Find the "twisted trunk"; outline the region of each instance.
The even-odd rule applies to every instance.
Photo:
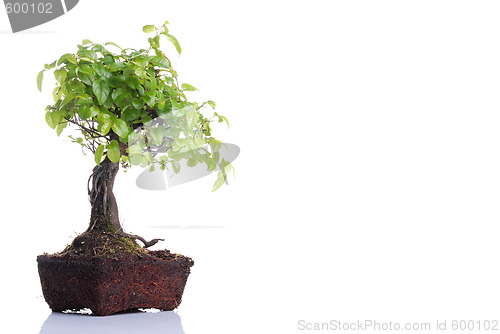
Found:
[[[91,217],[89,230],[123,232],[119,219],[118,213],[118,209],[115,197],[113,193],[113,187],[115,179],[119,169],[119,164],[112,162],[106,157],[102,163],[94,168],[88,182],[88,192],[91,205]]]
[[[139,236],[125,233],[119,221],[118,208],[113,191],[114,182],[119,169],[119,164],[111,162],[107,156],[102,163],[94,168],[92,173],[88,181],[88,193],[91,204],[91,218],[89,227],[87,231],[94,230],[94,231],[119,233],[124,236],[138,240],[144,243],[145,248],[153,246],[159,241],[165,240],[159,238],[148,241]]]

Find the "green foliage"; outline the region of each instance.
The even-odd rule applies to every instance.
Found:
[[[153,25],[145,25],[143,28],[143,32],[147,33],[151,33],[155,31],[155,26]]]
[[[214,101],[207,101],[200,104],[188,101],[185,92],[198,91],[195,87],[186,83],[179,85],[177,72],[173,69],[171,61],[160,49],[161,35],[171,42],[179,54],[182,50],[178,41],[169,31],[166,23],[159,28],[152,25],[143,26],[143,31],[148,34],[156,34],[148,39],[148,48],[138,49],[129,48],[123,49],[113,42],[100,44],[84,39],[75,53],[66,53],[50,64],[46,64],[37,77],[37,87],[41,91],[45,71],[53,70],[57,83],[52,93],[55,104],[46,107],[45,121],[59,136],[66,127],[74,127],[82,134],[75,139],[71,136],[72,141],[91,151],[94,155],[96,164],[100,164],[106,158],[115,163],[120,162],[125,169],[132,165],[151,166],[158,162],[163,168],[171,168],[177,173],[180,169],[179,161],[186,159],[189,167],[203,162],[211,172],[219,167],[218,177],[214,185],[214,190],[218,189],[225,181],[232,166],[226,161],[220,159],[219,150],[222,143],[212,136],[210,124],[215,121],[229,123],[225,117],[216,113],[208,119],[201,113],[201,109],[207,106],[215,108]],[[110,45],[113,51],[107,49]]]
[[[108,158],[114,163],[120,162],[119,161],[121,156],[120,152],[120,148],[118,143],[116,140],[112,140],[107,146],[106,144],[107,154]]]
[[[101,165],[100,164],[102,160],[103,155],[105,146],[101,144],[101,145],[98,146],[95,152],[95,161],[97,165]]]

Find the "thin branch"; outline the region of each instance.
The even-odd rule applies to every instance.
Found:
[[[70,119],[67,120],[67,121],[80,127],[80,130],[83,131],[88,132],[86,133],[91,134],[93,135],[89,135],[89,137],[94,138],[108,138],[107,136],[103,135],[96,130],[92,128],[88,128],[81,124],[77,122]]]

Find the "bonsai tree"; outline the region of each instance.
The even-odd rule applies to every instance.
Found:
[[[171,61],[160,48],[162,37],[171,42],[180,55],[181,49],[178,41],[169,31],[167,21],[160,28],[148,24],[142,28],[144,32],[152,35],[148,39],[149,44],[145,49],[122,48],[112,42],[98,44],[86,39],[79,45],[76,53],[66,53],[57,60],[45,66],[36,79],[38,88],[41,92],[44,73],[52,69],[57,83],[52,92],[54,104],[46,107],[45,121],[59,136],[67,127],[76,130],[69,136],[71,140],[93,154],[96,165],[88,179],[88,193],[91,206],[91,213],[88,233],[92,233],[91,243],[82,236],[65,250],[79,254],[93,248],[94,255],[99,245],[98,235],[115,235],[123,237],[120,241],[135,249],[135,241],[130,245],[130,240],[141,240],[146,248],[154,245],[159,239],[148,241],[139,236],[126,234],[119,221],[118,208],[113,191],[114,181],[120,166],[125,170],[134,165],[152,168],[157,166],[179,172],[181,159],[185,159],[190,167],[203,162],[211,172],[219,169],[213,190],[222,186],[233,167],[218,154],[223,143],[212,136],[211,122],[227,122],[227,118],[214,112],[210,119],[201,113],[204,108],[216,108],[213,100],[200,103],[188,101],[186,92],[195,91],[195,87],[186,83],[179,84],[177,72],[173,69]],[[121,244],[120,249],[126,249],[125,244]]]
[[[45,121],[59,135],[68,128],[74,130],[68,138],[93,154],[96,164],[88,180],[87,186],[91,209],[89,227],[61,252],[51,255],[45,254],[37,257],[43,296],[53,311],[88,308],[96,315],[107,315],[122,311],[154,307],[163,310],[172,310],[178,306],[193,262],[191,258],[165,250],[153,251],[145,249],[163,239],[147,241],[142,237],[125,233],[120,223],[117,204],[113,191],[114,182],[120,166],[125,170],[136,164],[143,167],[180,170],[180,161],[185,160],[189,168],[203,162],[209,171],[220,169],[212,191],[220,188],[233,168],[229,162],[221,158],[219,151],[223,143],[212,136],[211,122],[227,122],[227,118],[214,112],[210,118],[201,114],[204,108],[216,108],[213,100],[200,103],[187,101],[186,93],[197,89],[188,83],[179,84],[177,72],[173,68],[170,60],[160,49],[161,37],[166,38],[180,54],[181,48],[176,38],[171,35],[166,21],[160,28],[150,25],[143,26],[143,31],[152,36],[148,38],[149,45],[143,49],[121,48],[113,42],[98,44],[84,39],[76,53],[67,53],[45,67],[38,75],[37,84],[40,92],[45,71],[52,70],[57,82],[52,92],[54,103],[46,107]],[[136,239],[144,243],[144,247],[139,246]]]

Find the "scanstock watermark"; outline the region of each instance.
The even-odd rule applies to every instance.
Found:
[[[65,14],[72,9],[78,4],[79,0],[4,0],[5,9],[7,13],[13,33],[25,30],[46,23]]]
[[[240,155],[240,148],[235,144],[224,142],[210,143],[198,135],[204,132],[196,118],[198,117],[193,106],[188,106],[181,109],[174,107],[169,111],[137,127],[128,137],[129,160],[138,162],[146,169],[136,178],[136,185],[140,188],[146,190],[165,190],[171,187],[191,182],[210,175],[215,172],[221,172],[226,173],[227,163],[231,164]],[[209,162],[201,157],[211,156],[214,161]],[[219,171],[222,166],[226,166],[223,171]],[[223,181],[228,184],[227,177]],[[147,163],[143,163],[146,156]],[[162,163],[169,160],[170,163]]]
[[[325,322],[314,322],[303,320],[298,320],[297,325],[297,329],[301,331],[324,332],[328,331],[349,332],[361,332],[365,331],[382,332],[400,331],[407,332],[421,332],[430,331],[434,332],[443,331],[493,331],[498,332],[500,329],[499,324],[499,320],[437,320],[430,322],[402,322],[390,321],[362,320],[346,321],[332,320]]]
[[[180,170],[176,173],[167,167],[163,171],[158,164],[153,169],[147,168],[137,177],[136,182],[137,187],[146,190],[165,190],[171,187],[187,183],[208,176],[220,169],[218,166],[214,171],[210,171],[207,167],[206,164],[200,163],[194,166],[187,166],[187,160],[180,160]],[[237,145],[229,143],[223,143],[220,149],[219,154],[221,158],[231,163],[240,155],[240,149]],[[225,183],[228,184],[227,178]]]

